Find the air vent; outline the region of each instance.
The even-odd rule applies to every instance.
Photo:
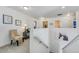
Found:
[[[57,14],[57,16],[60,16],[64,14],[62,14]]]

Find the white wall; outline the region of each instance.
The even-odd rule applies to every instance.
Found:
[[[79,37],[77,37],[74,41],[70,42],[72,43],[70,44],[66,47],[63,49],[63,53],[79,53]]]
[[[49,47],[49,30],[45,28],[37,28],[39,29],[35,29],[31,30],[30,45],[30,52],[33,53],[48,53],[49,52],[49,48],[47,48],[45,47],[48,46]],[[41,43],[39,43],[38,39],[36,39],[33,37],[38,37],[40,41],[42,41],[46,46],[45,46]]]
[[[52,23],[52,27],[56,28],[54,26],[55,19],[56,20],[60,20],[61,22],[60,26],[61,24],[61,28],[72,28],[73,26],[74,15],[73,14],[75,13],[68,13],[61,16],[59,16],[52,18],[51,17],[49,21],[50,23],[48,24]],[[69,27],[68,22],[70,22],[71,23]]]
[[[79,11],[76,11],[76,18],[77,24],[77,28],[79,28]]]
[[[59,29],[55,29],[57,32],[62,34],[68,36],[68,41],[64,41],[63,39],[59,39],[60,47],[63,48],[70,42],[78,35],[79,35],[78,30],[79,29],[69,28],[61,28]]]
[[[16,26],[15,23],[15,19],[23,20],[22,21],[22,25],[23,27],[25,23],[26,24],[30,26],[31,23],[30,23],[32,19],[32,18],[28,16],[17,11],[9,8],[7,7],[0,7],[0,47],[10,43],[9,34],[9,30],[13,29],[17,29],[19,32],[21,28],[21,26]],[[3,24],[3,14],[13,16],[13,24]]]
[[[59,46],[58,33],[56,30],[57,29],[52,29],[54,28],[50,29],[49,34],[50,32],[49,36],[50,34],[49,38],[50,36],[49,43],[49,51],[51,52],[58,53],[59,51],[60,46]]]
[[[48,44],[49,40],[48,41],[49,37],[49,29],[47,28],[40,28],[38,29],[34,29],[33,34],[34,37],[38,37],[42,42],[48,46],[49,46],[49,42]]]
[[[76,42],[74,41],[74,43],[71,43],[68,47],[64,48],[70,42],[78,35],[79,35],[78,31],[79,32],[78,29],[74,29],[74,28],[53,28],[50,30],[50,51],[52,51],[52,52],[60,52],[60,51],[69,52],[69,51],[71,52],[71,51],[76,51],[77,50],[78,51],[79,48],[78,49],[76,49],[74,47],[78,47],[79,46],[78,43],[79,43],[79,40],[76,41]],[[63,34],[64,35],[68,36],[68,41],[65,41],[63,39],[58,39],[59,36],[59,33]],[[63,48],[65,49],[63,50]],[[70,49],[72,50],[70,51]],[[79,39],[79,37],[78,38]],[[78,41],[78,42],[77,41]],[[77,42],[77,43],[76,42]],[[76,45],[76,46],[75,46]],[[75,50],[74,50],[75,49]]]
[[[67,13],[61,16],[58,16],[53,18],[49,18],[49,23],[50,21],[49,25],[50,27],[50,23],[52,23],[52,27],[55,27],[53,25],[55,20],[60,20],[61,22],[61,27],[64,28],[73,28],[73,20],[76,20],[73,18],[76,16],[77,26],[78,29],[79,27],[79,11],[75,11],[76,15],[75,16],[74,16],[74,12]],[[70,23],[70,27],[68,23],[68,21]]]
[[[43,21],[48,21],[50,19],[48,18],[40,18],[36,20],[37,22],[37,28],[43,28]]]
[[[67,14],[66,14],[62,16],[53,18],[49,18],[49,22],[50,36],[50,41],[49,39],[50,43],[50,51],[55,52],[60,52],[60,48],[61,50],[68,42],[64,41],[61,40],[60,42],[57,37],[58,36],[58,32],[66,33],[69,37],[69,42],[77,35],[78,35],[78,29],[73,29],[72,26],[73,28],[73,19],[74,19],[73,15],[74,17],[73,13],[69,13]],[[54,24],[54,22],[55,20],[60,20],[61,22],[61,26],[62,28],[57,29],[59,30],[55,29]],[[79,13],[79,12],[76,12],[76,16],[77,20],[76,19],[77,23],[77,28],[79,27],[79,19],[78,21],[79,17],[78,19]],[[69,28],[68,25],[68,21],[71,21],[71,26]]]

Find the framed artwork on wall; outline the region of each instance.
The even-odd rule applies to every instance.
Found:
[[[21,26],[22,23],[21,20],[16,19],[15,22],[16,27],[17,26]]]
[[[77,23],[75,19],[73,22],[73,28],[76,28],[77,26],[76,27]]]
[[[13,23],[13,19],[12,16],[7,15],[3,15],[3,24],[12,24]]]
[[[54,24],[55,28],[60,28],[61,27],[60,23],[61,24],[60,20],[55,20]]]
[[[34,29],[38,28],[37,27],[37,21],[34,21]]]
[[[43,28],[48,28],[48,21],[43,21]]]

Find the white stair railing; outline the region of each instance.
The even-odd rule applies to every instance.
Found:
[[[39,44],[40,42],[44,47],[48,48],[48,46],[39,39],[41,38],[39,38],[35,36],[34,35],[34,39],[38,40]]]
[[[66,45],[61,49],[63,49],[70,45],[78,36],[79,38],[79,34],[74,38]]]

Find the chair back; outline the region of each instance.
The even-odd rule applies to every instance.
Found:
[[[14,30],[10,30],[10,36],[13,40],[17,35],[17,30],[15,28]]]

